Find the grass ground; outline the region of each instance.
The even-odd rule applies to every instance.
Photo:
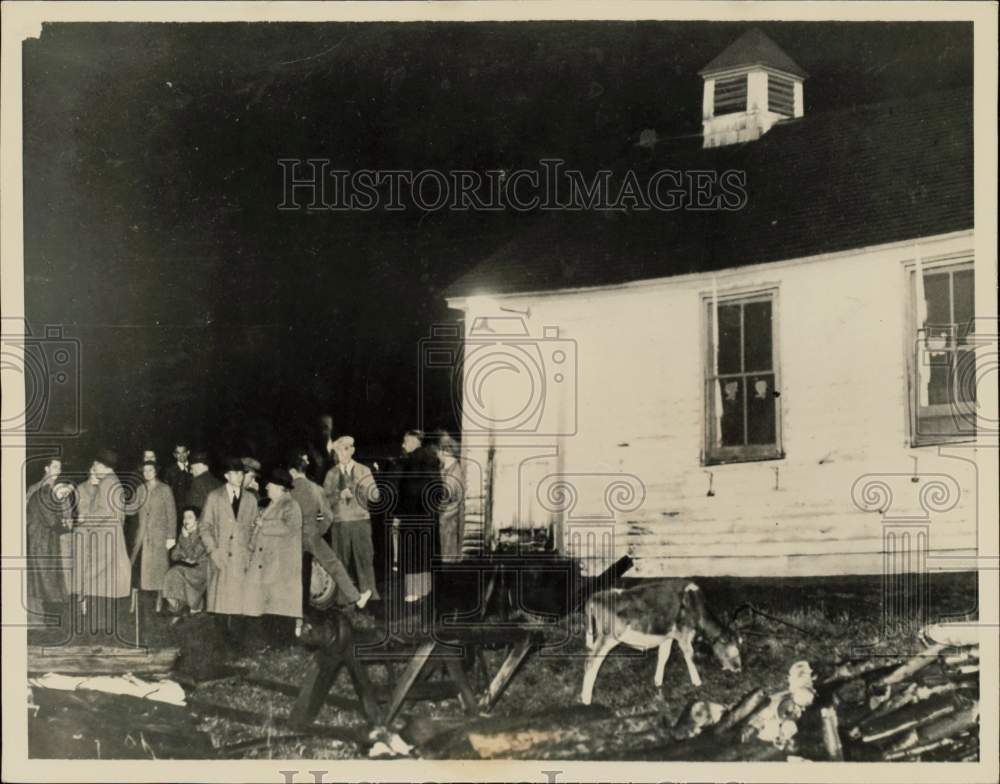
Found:
[[[872,655],[902,653],[918,650],[920,623],[899,624],[886,628],[885,608],[897,606],[898,594],[884,588],[880,577],[739,580],[720,578],[698,578],[709,604],[722,621],[732,621],[742,629],[743,673],[724,673],[705,650],[696,651],[703,686],[692,688],[680,654],[675,650],[668,664],[663,689],[653,686],[655,655],[619,649],[607,659],[598,679],[594,699],[621,716],[659,710],[672,721],[686,703],[695,698],[730,704],[755,687],[773,691],[784,689],[789,665],[804,658],[817,670],[868,650]],[[357,757],[357,748],[351,743],[312,737],[291,737],[279,720],[289,713],[295,697],[237,679],[199,685],[192,697],[272,717],[256,725],[206,716],[201,725],[219,749],[258,740],[252,747],[232,749],[232,757],[284,759],[339,759]],[[514,716],[578,704],[584,653],[582,617],[570,617],[568,623],[545,628],[547,646],[527,660],[494,710],[496,716]],[[930,578],[926,621],[977,618],[977,582],[972,573],[939,573]],[[312,653],[299,645],[235,660],[251,679],[275,681],[294,688],[300,684]],[[320,724],[365,732],[365,724],[357,708],[342,702],[337,706],[325,705],[316,721]],[[403,710],[405,716],[460,716],[458,699],[412,703]],[[169,629],[158,620],[147,625],[145,637],[148,645],[169,638]],[[347,674],[342,672],[330,693],[354,702],[354,695]],[[390,676],[382,665],[372,665],[368,672],[374,682],[386,682]],[[492,651],[485,653],[490,670],[495,672],[504,653]]]

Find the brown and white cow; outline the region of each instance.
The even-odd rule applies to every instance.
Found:
[[[654,684],[662,687],[666,663],[675,639],[683,653],[692,685],[701,686],[701,680],[693,660],[693,640],[699,632],[708,640],[716,657],[724,670],[737,672],[741,670],[739,639],[722,627],[707,607],[702,592],[694,582],[682,579],[652,580],[628,589],[613,589],[597,592],[585,605],[586,645],[590,652],[586,661],[581,698],[584,704],[590,705],[597,675],[607,655],[620,643],[642,650],[659,648]]]

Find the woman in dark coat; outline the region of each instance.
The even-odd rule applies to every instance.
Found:
[[[59,565],[61,556],[60,537],[67,528],[67,523],[71,518],[70,495],[73,489],[71,484],[45,482],[34,490],[28,500],[26,509],[27,547],[29,567],[27,573],[27,586],[28,608],[31,613],[44,613],[46,604],[62,604],[66,598],[66,588],[65,575]]]
[[[434,505],[434,489],[441,485],[439,460],[422,444],[423,434],[419,431],[408,431],[404,437],[402,446],[404,454],[397,465],[398,494],[394,521],[399,533],[399,553],[400,569],[404,576],[404,602],[416,602],[431,593],[431,567],[433,554],[437,547],[437,515]]]

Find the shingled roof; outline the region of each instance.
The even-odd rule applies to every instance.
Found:
[[[745,170],[747,203],[740,211],[553,212],[533,217],[533,223],[448,288],[446,297],[568,289],[609,285],[786,260],[969,229],[973,228],[973,106],[971,88],[808,116],[780,123],[755,142],[710,149],[672,144],[637,150],[614,168],[618,175],[630,167],[642,181],[659,169]]]
[[[734,68],[757,65],[771,67],[805,78],[807,73],[796,63],[765,34],[760,29],[751,29],[745,33],[699,71],[699,75]]]

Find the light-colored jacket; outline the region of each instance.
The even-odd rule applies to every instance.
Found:
[[[457,460],[448,467],[442,469],[442,480],[444,488],[439,508],[439,538],[441,554],[446,560],[456,560],[461,558],[464,532],[465,486],[463,465]]]
[[[244,587],[249,556],[249,542],[251,526],[258,514],[258,505],[255,497],[244,489],[241,496],[238,518],[233,514],[227,484],[210,492],[206,500],[199,532],[210,558],[209,577],[206,598],[206,609],[212,613],[242,615],[244,602]]]
[[[334,523],[357,520],[366,520],[370,518],[369,507],[380,500],[380,494],[371,472],[366,466],[354,461],[348,474],[342,478],[342,471],[340,465],[336,465],[329,469],[324,480],[323,489],[329,501],[332,510]],[[340,496],[344,488],[351,490],[352,497],[345,499]]]
[[[167,540],[175,538],[176,532],[176,509],[173,494],[169,486],[158,480],[151,490],[145,485],[142,502],[137,511],[138,519],[138,528],[131,558],[141,557],[140,586],[142,590],[162,590],[164,578],[169,567],[169,553],[166,547]]]
[[[106,474],[96,485],[86,480],[77,486],[77,522],[73,532],[74,569],[72,576],[72,589],[74,593],[93,596],[123,598],[130,594],[131,568],[125,542],[123,528],[125,513],[125,491],[114,472]]]
[[[243,614],[248,616],[277,615],[302,618],[302,513],[298,504],[287,491],[259,514],[248,544],[249,556],[244,594]]]

